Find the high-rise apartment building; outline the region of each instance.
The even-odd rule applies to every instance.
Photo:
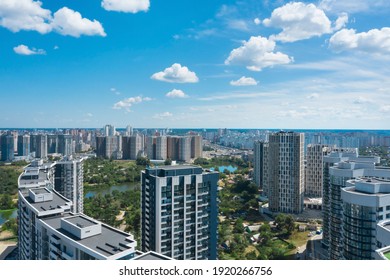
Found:
[[[122,137],[122,141],[123,159],[128,159],[135,160],[139,157],[143,156],[144,150],[144,136],[139,134],[135,134],[131,136],[124,136]]]
[[[82,214],[70,212],[73,206],[72,201],[66,198],[53,189],[55,182],[56,163],[49,163],[45,164],[36,162],[27,167],[19,178],[18,205],[18,241],[19,259],[24,260],[92,260],[97,259],[101,260],[130,259],[134,258],[137,244],[132,235],[118,230]],[[63,182],[68,183],[61,179],[58,183]]]
[[[195,158],[194,159],[202,157],[203,147],[203,140],[202,136],[198,135],[191,135],[191,158]]]
[[[6,133],[8,134],[3,134],[1,137],[1,160],[4,161],[13,161],[14,159],[14,136],[10,133]]]
[[[178,160],[181,161],[185,162],[189,162],[191,158],[191,138],[189,137],[180,137],[179,140],[179,149]]]
[[[167,158],[167,137],[165,136],[150,136],[146,138],[146,145],[147,155],[149,159],[154,160],[166,160]]]
[[[28,156],[30,153],[30,136],[28,135],[19,135],[18,138],[18,156]]]
[[[263,195],[268,195],[268,188],[267,190],[268,184],[267,185],[268,180],[268,149],[269,145],[268,142],[260,141],[255,141],[254,144],[254,181],[257,185],[262,191]]]
[[[324,145],[318,144],[308,144],[306,151],[306,157],[305,180],[305,196],[315,198],[322,198],[323,186],[323,170],[324,166],[323,159],[330,151],[332,149]]]
[[[122,152],[121,148],[122,144],[122,137],[120,136],[97,136],[96,139],[96,153],[97,157],[101,157],[111,159],[121,159],[122,157]]]
[[[342,255],[343,259],[352,260],[366,260],[375,259],[375,250],[387,244],[381,244],[377,237],[378,233],[376,229],[378,223],[390,218],[390,169],[376,169],[364,172],[366,176],[347,181],[346,187],[341,190],[341,198],[343,202],[342,237],[343,248]]]
[[[71,155],[63,158],[63,160],[56,162],[54,173],[54,189],[60,194],[72,202],[71,212],[76,213],[83,213],[83,203],[84,193],[83,180],[84,176],[83,169],[83,162],[84,158],[72,159]]]
[[[355,178],[364,177],[375,169],[375,164],[381,160],[377,157],[359,157],[355,159],[340,162],[329,168],[329,181],[324,181],[324,184],[328,184],[329,191],[327,195],[329,195],[328,202],[329,200],[329,208],[323,209],[323,211],[327,211],[326,216],[329,220],[323,225],[324,231],[328,234],[323,237],[329,239],[322,242],[325,244],[329,244],[328,251],[330,259],[343,259],[343,251],[344,247],[343,240],[343,202],[341,196],[341,190],[347,186],[347,181]]]
[[[73,154],[74,152],[73,146],[73,142],[72,135],[68,135],[63,134],[59,135],[58,136],[58,152],[62,154],[64,156],[69,156]]]
[[[59,144],[58,143],[58,135],[53,134],[49,134],[48,136],[47,134],[47,142],[48,154],[58,153]]]
[[[43,134],[39,134],[36,138],[36,158],[40,158],[43,159],[47,158],[48,153],[47,152],[47,135]]]
[[[141,245],[142,251],[155,251],[169,257],[176,259],[196,260],[217,259],[218,223],[217,184],[219,177],[218,172],[204,172],[201,167],[181,165],[178,166],[166,166],[155,168],[148,168],[142,172],[141,191]]]
[[[270,135],[269,134],[268,172],[269,184],[268,189],[269,205],[269,209],[274,212],[295,213],[300,213],[303,211],[304,179],[304,133],[287,132],[281,131]]]

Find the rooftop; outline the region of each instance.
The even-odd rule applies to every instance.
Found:
[[[101,224],[101,233],[93,236],[82,239],[75,236],[62,228],[61,227],[61,219],[65,218],[73,222],[77,222],[88,223],[88,225],[95,224],[97,223],[94,220],[88,217],[84,216],[74,216],[70,214],[67,214],[63,216],[51,217],[43,218],[42,221],[50,226],[69,239],[79,243],[84,246],[106,257],[110,257],[116,254],[120,253],[129,249],[135,248],[136,244],[131,235],[120,231],[110,227],[104,224]]]
[[[20,192],[26,200],[32,207],[32,208],[36,210],[36,213],[40,216],[46,212],[49,211],[58,210],[62,210],[58,212],[62,212],[64,208],[66,209],[70,209],[71,201],[61,196],[55,192],[53,192],[53,199],[49,201],[36,202],[31,198],[29,194],[29,190],[32,190],[34,193],[39,192],[47,193],[48,192],[41,188],[37,189],[21,189],[19,190]]]
[[[83,228],[91,226],[98,224],[98,223],[94,221],[83,216],[74,216],[66,219],[67,221],[76,226],[80,228]]]

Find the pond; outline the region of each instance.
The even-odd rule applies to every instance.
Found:
[[[4,224],[8,219],[12,218],[16,218],[17,216],[17,209],[13,210],[9,210],[0,212],[0,225]]]
[[[94,195],[100,194],[104,196],[106,194],[110,194],[114,191],[124,192],[128,190],[132,190],[136,189],[140,187],[140,183],[136,182],[138,183],[131,183],[127,185],[113,186],[105,188],[99,188],[95,190],[90,189],[87,191],[85,191],[84,197],[86,198],[90,198],[96,196]]]
[[[219,166],[218,168],[219,172],[225,172],[223,171],[227,170],[231,172],[233,172],[237,170],[237,167],[235,167],[231,165],[227,166]],[[214,168],[211,168],[211,170],[214,170]]]

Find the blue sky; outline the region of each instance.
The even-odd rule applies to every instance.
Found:
[[[390,2],[386,0],[326,0],[301,2],[254,0],[241,1],[177,0],[99,0],[87,1],[65,0],[58,1],[0,0],[0,127],[101,127],[106,124],[124,127],[129,124],[136,127],[207,128],[299,128],[390,129],[390,24],[389,20]]]

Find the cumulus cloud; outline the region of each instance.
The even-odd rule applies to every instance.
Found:
[[[31,49],[27,46],[22,44],[18,46],[13,48],[14,52],[20,55],[27,55],[25,56],[32,55],[42,55],[46,54],[46,51],[42,49],[37,49],[33,48]]]
[[[259,83],[256,80],[250,77],[246,77],[244,76],[239,79],[235,81],[232,80],[230,83],[232,86],[251,86],[256,85]]]
[[[150,1],[148,0],[104,0],[100,3],[104,9],[108,11],[114,11],[130,13],[135,13],[143,11],[143,12],[147,12],[150,6]]]
[[[86,18],[82,18],[81,14],[66,7],[64,7],[57,11],[54,15],[52,25],[55,30],[59,33],[63,35],[67,35],[75,37],[80,37],[81,35],[85,35],[94,36],[92,35],[107,36],[100,22],[96,20],[92,21]]]
[[[78,37],[82,35],[92,35],[106,36],[101,23],[96,20],[90,20],[82,17],[80,13],[72,10],[66,7],[60,8],[53,16],[50,10],[41,8],[43,2],[31,0],[5,0],[0,2],[0,25],[14,32],[18,32],[22,30],[35,31],[44,34],[54,31],[60,34]]]
[[[169,118],[173,116],[173,114],[169,112],[163,112],[165,113],[155,114],[153,117],[153,118],[158,119],[164,119]]]
[[[379,54],[390,54],[390,27],[385,27],[379,30],[377,29],[373,29],[367,32],[356,33],[356,30],[352,29],[343,29],[334,34],[330,39],[329,44],[330,48],[337,52],[340,52],[348,50],[356,50],[364,52]]]
[[[166,97],[173,98],[188,98],[189,96],[185,94],[182,90],[173,89],[173,90],[167,93],[166,96]]]
[[[359,97],[352,102],[355,104],[362,104],[373,103],[375,102],[371,99],[364,97],[361,96]]]
[[[118,110],[124,109],[129,112],[131,111],[130,108],[135,104],[141,103],[143,101],[150,101],[151,99],[147,97],[144,98],[140,96],[135,96],[137,97],[133,97],[127,98],[118,102],[114,104],[112,108]]]
[[[261,20],[259,18],[255,18],[254,21],[255,25],[260,25],[261,24]]]
[[[390,112],[390,105],[384,105],[380,107],[380,111],[383,112]]]
[[[276,35],[273,35],[274,40],[285,42],[292,42],[326,34],[328,34],[345,26],[345,25],[348,20],[347,14],[343,13],[336,21],[333,28],[332,23],[326,15],[323,10],[317,7],[313,4],[307,4],[300,2],[292,2],[276,9],[272,12],[271,17],[264,20],[263,25],[270,27],[281,28],[282,32]]]
[[[17,32],[21,30],[25,30],[36,31],[42,34],[49,33],[52,29],[50,24],[51,18],[51,11],[46,9],[41,8],[42,2],[38,1],[28,0],[8,0],[4,1],[0,1],[0,25],[12,31],[13,32]]]
[[[291,58],[287,55],[280,52],[274,52],[276,45],[274,41],[260,36],[256,37],[252,36],[248,41],[244,41],[242,45],[238,48],[232,50],[229,56],[225,61],[226,65],[232,64],[245,65],[249,70],[256,71],[260,71],[262,68],[269,67],[280,64],[287,64],[293,61],[293,58]]]
[[[177,63],[176,63],[171,66],[172,67],[167,68],[163,71],[156,73],[151,76],[151,79],[167,82],[174,83],[197,83],[199,80],[195,72],[190,71],[188,68]]]

